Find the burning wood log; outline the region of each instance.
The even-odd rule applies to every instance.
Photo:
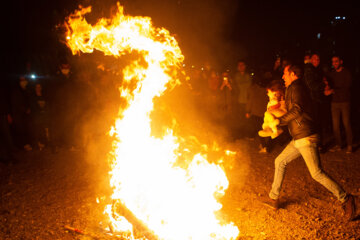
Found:
[[[146,239],[151,240],[159,240],[159,238],[155,235],[153,231],[152,231],[140,220],[123,204],[119,201],[114,201],[113,204],[113,217],[115,217],[115,211],[117,215],[118,214],[119,214],[126,218],[133,226],[134,230],[136,230],[136,233],[145,237]]]

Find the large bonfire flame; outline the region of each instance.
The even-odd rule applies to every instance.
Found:
[[[126,109],[120,109],[118,117],[110,133],[115,137],[110,161],[111,165],[110,172],[113,204],[107,206],[105,212],[109,217],[114,231],[123,232],[132,232],[132,226],[126,219],[118,214],[117,208],[119,204],[127,209],[160,239],[194,240],[221,239],[235,239],[240,233],[233,223],[227,224],[222,222],[216,218],[215,214],[223,206],[214,198],[223,195],[228,186],[228,181],[222,168],[218,165],[209,163],[204,155],[195,154],[186,169],[175,165],[179,155],[179,137],[175,136],[170,128],[162,138],[156,138],[151,135],[150,114],[153,109],[153,99],[163,93],[169,85],[173,86],[178,84],[174,74],[179,70],[184,57],[175,39],[166,29],[153,27],[149,17],[140,17],[124,16],[123,7],[118,4],[118,13],[111,19],[101,19],[94,25],[88,24],[84,16],[91,11],[91,7],[81,8],[67,18],[67,43],[74,54],[79,52],[90,53],[96,49],[107,55],[118,57],[135,52],[139,54],[139,59],[134,61],[123,70],[123,86],[135,80],[136,86],[131,90],[125,87],[120,87],[120,94],[128,103]],[[139,64],[145,60],[146,64]]]

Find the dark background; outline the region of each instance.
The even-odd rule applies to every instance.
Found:
[[[276,0],[270,1],[248,0],[166,0],[126,0],[121,2],[125,9],[125,14],[137,16],[150,16],[153,20],[155,26],[167,28],[177,39],[188,63],[200,66],[207,60],[219,68],[234,68],[238,59],[245,59],[251,66],[257,66],[265,64],[272,65],[276,54],[301,61],[305,52],[310,51],[320,53],[323,64],[330,64],[330,57],[334,54],[339,54],[343,56],[347,66],[357,75],[359,71],[359,9],[355,5],[355,1],[346,0],[338,1],[314,1]],[[2,21],[2,44],[3,48],[2,65],[4,72],[11,76],[24,70],[25,63],[30,60],[40,72],[44,69],[54,68],[65,57],[72,54],[61,41],[64,36],[59,27],[67,16],[77,8],[80,3],[84,6],[92,5],[94,17],[109,17],[110,7],[115,5],[117,1],[111,0],[95,1],[89,0],[77,1],[72,0],[52,1],[41,0],[27,1],[23,0],[19,1],[15,0],[9,3],[10,7],[3,7]],[[335,19],[338,15],[342,19]],[[316,36],[320,33],[320,39]]]

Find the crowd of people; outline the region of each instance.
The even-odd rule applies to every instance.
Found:
[[[101,119],[111,119],[110,114],[116,115],[118,106],[117,102],[118,96],[116,84],[111,80],[112,76],[104,71],[99,74],[95,74],[87,69],[76,69],[66,61],[59,65],[56,73],[43,79],[32,75],[31,63],[26,65],[26,73],[16,78],[16,84],[10,88],[1,87],[1,159],[11,159],[11,153],[14,149],[29,151],[37,149],[51,148],[55,153],[61,146],[74,150],[84,148],[89,134],[95,134],[91,126]],[[245,138],[258,141],[260,154],[270,152],[276,144],[283,144],[291,137],[285,129],[280,136],[275,138],[259,136],[259,131],[263,128],[265,114],[269,100],[268,89],[276,90],[281,101],[285,95],[285,86],[282,78],[284,69],[289,63],[289,59],[277,57],[270,68],[259,69],[250,71],[246,61],[242,60],[237,62],[235,71],[228,70],[220,71],[206,61],[204,67],[196,67],[192,66],[186,69],[188,85],[198,107],[199,112],[204,112],[205,116],[217,124],[225,125],[228,129],[232,139]],[[346,144],[346,152],[350,154],[353,150],[353,139],[350,114],[351,110],[351,74],[343,65],[343,61],[340,56],[332,56],[332,71],[324,71],[320,64],[320,56],[316,54],[304,56],[304,61],[302,65],[304,82],[309,90],[314,109],[315,117],[321,140],[319,146],[321,151],[340,151]],[[345,129],[346,141],[343,141],[341,129]],[[333,138],[335,140],[333,146],[329,148]],[[100,129],[97,134],[102,131],[106,132],[106,129]]]
[[[15,162],[14,153],[20,151],[28,151],[48,149],[55,153],[64,148],[74,151],[84,150],[90,138],[102,135],[108,131],[107,127],[111,124],[111,115],[116,116],[118,106],[116,102],[118,98],[117,90],[108,73],[103,73],[101,77],[90,75],[94,72],[80,71],[76,72],[68,62],[65,61],[59,65],[56,73],[51,76],[37,75],[30,69],[16,78],[14,83],[6,85],[4,83],[0,89],[1,133],[0,156],[1,162]],[[96,77],[99,81],[91,81]]]
[[[285,92],[285,87],[283,79],[284,68],[292,62],[288,59],[278,57],[274,62],[273,67],[268,69],[261,69],[253,72],[248,71],[246,62],[242,60],[237,62],[237,70],[232,73],[227,70],[220,74],[209,66],[205,66],[204,70],[196,69],[192,70],[191,81],[196,92],[199,92],[200,105],[208,107],[210,118],[223,120],[230,117],[236,121],[231,128],[234,138],[243,138],[256,139],[259,143],[259,152],[267,153],[277,144],[284,144],[290,137],[287,130],[277,138],[265,137],[260,137],[258,133],[264,123],[264,116],[269,101],[268,90],[277,91],[279,98],[284,100]],[[353,131],[351,125],[351,95],[352,77],[350,71],[343,66],[343,59],[339,56],[332,56],[331,61],[331,69],[320,64],[320,57],[318,53],[305,55],[299,62],[303,73],[302,79],[309,92],[313,107],[314,117],[321,140],[318,146],[321,152],[332,151],[341,151],[345,146],[345,151],[349,154],[353,152]],[[343,139],[344,132],[346,137]]]

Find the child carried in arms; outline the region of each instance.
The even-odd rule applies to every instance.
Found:
[[[283,131],[279,126],[279,122],[278,118],[282,116],[286,113],[286,109],[284,97],[284,88],[283,84],[279,81],[272,81],[269,88],[267,88],[267,94],[269,98],[269,101],[267,105],[267,110],[264,115],[264,122],[261,129],[258,133],[260,137],[270,137],[273,139],[279,136]]]

